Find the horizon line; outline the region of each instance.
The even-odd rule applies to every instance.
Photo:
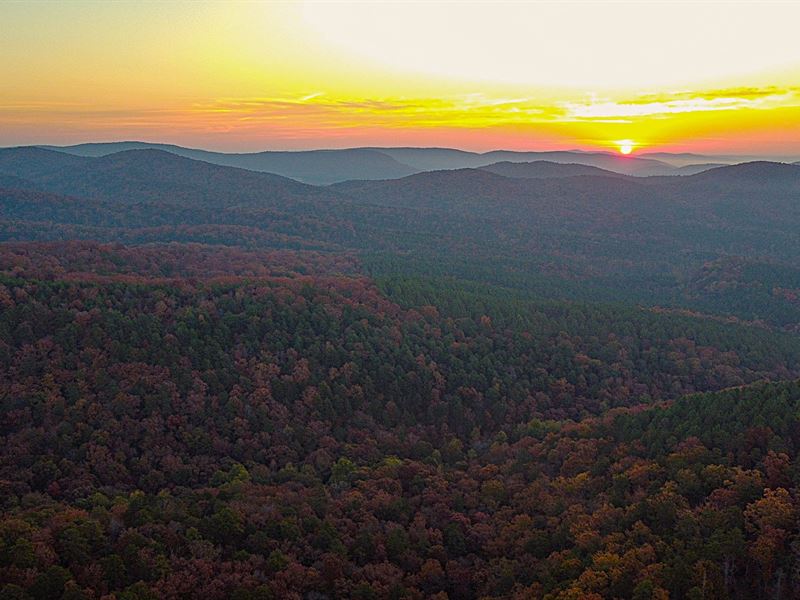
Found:
[[[600,154],[625,158],[634,158],[638,156],[659,155],[690,155],[700,157],[723,157],[736,158],[759,157],[786,158],[792,161],[800,159],[800,154],[770,154],[759,152],[748,154],[735,153],[727,154],[705,154],[689,151],[673,151],[657,150],[636,152],[636,150],[627,155],[610,150],[573,148],[543,150],[539,149],[513,150],[500,147],[484,151],[478,151],[449,146],[377,146],[312,147],[301,149],[273,149],[230,151],[183,145],[162,141],[148,141],[132,139],[110,140],[79,142],[71,144],[55,144],[39,143],[4,145],[0,149],[32,147],[65,149],[88,145],[139,144],[170,146],[188,150],[230,155],[243,154],[257,154],[270,152],[295,153],[330,151],[361,150],[446,150],[478,155],[484,155],[499,152],[504,152],[517,154],[534,153],[541,154],[560,153]]]

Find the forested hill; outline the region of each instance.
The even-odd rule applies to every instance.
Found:
[[[764,162],[724,167],[689,176],[636,178],[559,164],[464,168],[318,187],[271,173],[225,166],[149,148],[85,157],[36,147],[0,151],[0,600],[369,599],[734,599],[792,598],[800,587],[798,468],[800,433],[800,167]],[[433,149],[415,158],[444,162],[460,157]]]
[[[67,147],[44,147],[48,149],[77,156],[102,157],[130,150],[157,150],[191,159],[224,166],[278,174],[312,184],[328,184],[353,178],[382,179],[405,176],[417,172],[415,168],[397,161],[387,154],[376,149],[362,148],[332,150],[292,151],[272,151],[248,153],[226,153],[186,148],[174,145],[137,142],[120,142],[116,143],[93,143]]]
[[[319,253],[225,249],[173,243],[140,248],[72,242],[0,245],[0,397],[2,516],[0,523],[0,574],[5,598],[186,598],[200,591],[207,599],[309,597],[420,598],[443,594],[453,598],[527,596],[546,598],[676,597],[783,597],[795,580],[791,546],[798,514],[792,493],[800,432],[798,384],[746,384],[800,376],[800,338],[756,326],[633,308],[529,300],[524,294],[433,279],[391,278],[375,284],[358,273],[357,259]]]
[[[504,161],[481,167],[481,170],[487,171],[510,177],[527,178],[538,178],[567,177],[583,175],[593,175],[615,177],[622,177],[621,174],[588,165],[559,163],[547,161],[538,161],[523,163]]]
[[[81,158],[40,148],[19,148],[0,151],[0,171],[30,180],[42,189],[56,193],[92,199],[102,199],[117,204],[162,201],[199,207],[211,202],[218,207],[257,201],[261,204],[287,203],[305,198],[331,196],[330,192],[276,175],[214,165],[204,162],[181,157],[165,151],[151,149],[129,150],[97,158]]]

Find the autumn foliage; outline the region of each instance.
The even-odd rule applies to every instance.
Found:
[[[798,585],[796,463],[800,444],[800,383],[754,383],[800,378],[800,344],[794,336],[755,325],[667,311],[527,299],[518,293],[420,276],[367,279],[353,255],[283,250],[246,250],[177,243],[137,247],[71,242],[0,246],[0,578],[2,599],[295,598],[789,598]]]

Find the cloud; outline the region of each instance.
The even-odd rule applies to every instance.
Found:
[[[761,110],[800,105],[800,88],[751,87],[698,91],[678,91],[656,94],[645,94],[623,99],[601,99],[591,95],[586,101],[550,102],[532,97],[496,97],[480,92],[445,98],[368,98],[336,99],[319,92],[298,98],[275,97],[242,99],[222,99],[206,104],[195,105],[193,111],[209,115],[223,113],[234,119],[267,122],[295,118],[302,120],[313,119],[318,127],[373,125],[383,127],[433,127],[437,126],[476,127],[581,122],[617,124],[630,123],[643,118],[666,118],[674,115],[722,111]]]
[[[638,117],[665,117],[676,114],[721,111],[760,110],[791,106],[800,106],[800,94],[798,88],[770,88],[738,88],[698,92],[684,91],[667,94],[645,94],[633,99],[621,101],[608,100],[598,101],[595,97],[586,102],[571,102],[561,104],[568,119],[604,122],[609,119],[623,119],[629,122]]]
[[[324,93],[322,92],[316,92],[299,98],[300,103],[301,102],[306,102],[312,100],[316,98],[324,95]]]
[[[337,99],[321,94],[313,94],[299,98],[277,97],[253,98],[226,98],[194,105],[191,110],[196,114],[208,117],[225,113],[229,118],[246,121],[272,122],[295,118],[300,123],[313,120],[318,127],[332,127],[373,126],[394,128],[409,127],[482,127],[513,124],[527,124],[557,121],[564,111],[556,106],[525,97],[503,98],[488,96],[481,92],[447,98],[359,98]]]

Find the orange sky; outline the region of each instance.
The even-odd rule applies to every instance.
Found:
[[[633,139],[636,151],[662,150],[736,154],[800,155],[800,45],[795,41],[800,3],[560,2],[515,3],[153,2],[71,2],[7,2],[0,4],[0,57],[0,145],[140,139],[224,150],[286,149],[378,145],[448,146],[469,149],[616,149],[620,140]]]

